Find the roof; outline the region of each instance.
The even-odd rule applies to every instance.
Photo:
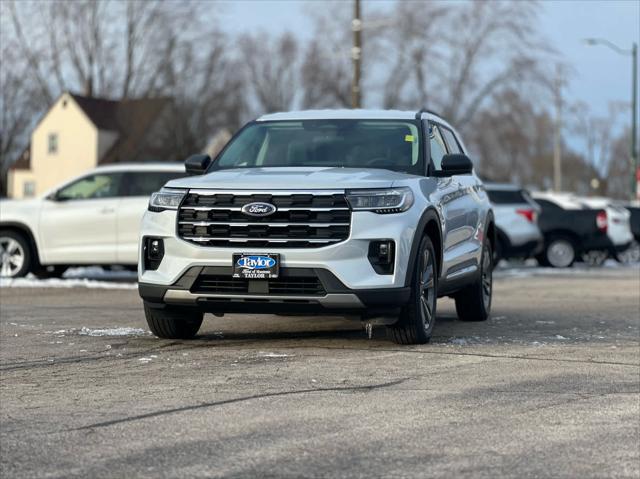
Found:
[[[122,132],[128,131],[134,126],[142,122],[147,126],[171,100],[168,98],[154,98],[132,99],[118,101],[108,99],[92,97],[87,97],[71,93],[69,94],[98,129]]]
[[[119,163],[103,165],[98,166],[94,171],[106,172],[123,171],[158,171],[181,172],[185,172],[185,167],[184,163],[174,162],[142,162],[136,163],[130,162],[128,163]]]
[[[299,120],[315,120],[358,119],[384,119],[407,120],[415,120],[418,109],[410,111],[406,110],[358,109],[324,109],[322,110],[307,110],[273,113],[264,115],[258,118],[257,121],[276,121]],[[425,112],[420,113],[421,118],[436,120],[446,125],[446,121],[433,113]]]
[[[168,98],[147,98],[122,100],[118,101],[104,98],[88,97],[72,93],[68,93],[93,124],[100,130],[112,131],[117,133],[117,139],[108,151],[98,160],[99,164],[110,163],[118,163],[123,161],[142,160],[157,157],[153,151],[149,151],[143,140],[155,122],[172,100]],[[30,143],[11,167],[13,169],[30,169]]]
[[[19,156],[17,160],[9,167],[14,170],[16,169],[25,170],[29,170],[31,166],[30,157],[30,142],[22,152]]]

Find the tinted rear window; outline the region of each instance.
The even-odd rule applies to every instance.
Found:
[[[513,204],[528,203],[522,191],[520,190],[488,190],[488,195],[492,203],[497,204]]]
[[[149,196],[153,193],[160,190],[168,181],[186,176],[186,172],[156,171],[141,171],[139,172],[130,172],[125,175],[123,196]]]

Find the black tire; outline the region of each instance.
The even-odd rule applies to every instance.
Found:
[[[550,238],[545,243],[544,251],[542,252],[543,259],[542,265],[549,266],[556,268],[566,268],[571,267],[578,257],[577,250],[573,240],[570,237],[562,235],[557,235]]]
[[[160,338],[169,339],[191,339],[195,337],[203,321],[203,312],[189,308],[179,308],[167,306],[163,309],[152,308],[145,302],[144,306],[145,316],[149,327],[152,333]]]
[[[386,327],[389,336],[395,343],[406,345],[427,343],[431,338],[436,318],[438,276],[437,271],[437,261],[433,245],[429,237],[425,236],[420,243],[412,275],[410,301],[402,310],[398,321],[394,324]]]
[[[33,261],[33,252],[29,240],[22,233],[12,230],[2,230],[0,233],[0,277],[11,278],[25,277],[32,269]]]
[[[490,317],[493,286],[492,281],[493,267],[492,263],[493,259],[491,245],[489,241],[485,239],[480,264],[480,274],[476,281],[459,292],[455,296],[456,311],[459,319],[463,321],[485,321]]]
[[[49,266],[43,266],[38,269],[33,271],[35,276],[40,279],[57,278],[61,278],[68,268],[67,266],[59,265],[51,265]]]

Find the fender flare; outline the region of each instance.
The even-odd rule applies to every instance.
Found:
[[[418,252],[418,248],[421,240],[427,230],[427,225],[432,229],[431,224],[435,224],[433,231],[438,235],[437,244],[433,244],[436,251],[438,276],[442,274],[443,260],[443,242],[442,225],[440,217],[434,206],[429,206],[422,214],[417,226],[414,236],[409,256],[407,268],[407,272],[404,283],[408,288],[411,284],[413,273],[413,269],[412,265],[415,263]]]
[[[40,250],[34,233],[30,227],[26,224],[20,222],[12,221],[8,221],[0,223],[0,230],[5,229],[11,229],[16,230],[24,234],[29,242],[33,252],[33,258],[38,265],[42,265],[41,260]]]

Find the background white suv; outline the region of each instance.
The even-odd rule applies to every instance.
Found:
[[[147,207],[149,196],[160,189],[167,181],[185,176],[184,164],[171,163],[143,163],[139,164],[121,164],[101,167],[77,177],[46,193],[43,197],[29,200],[1,200],[0,205],[0,277],[19,277],[31,272],[39,276],[59,276],[71,265],[136,265],[140,221]]]

